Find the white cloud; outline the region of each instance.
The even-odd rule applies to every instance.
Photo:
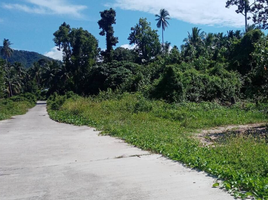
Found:
[[[115,0],[114,7],[118,7],[125,10],[132,10],[141,11],[149,13],[155,14],[159,13],[159,10],[163,8],[169,11],[171,18],[173,18],[194,24],[212,25],[225,26],[240,27],[244,25],[244,20],[243,15],[235,13],[235,7],[225,8],[226,0],[190,0],[167,0],[163,1],[157,0]]]
[[[124,45],[119,46],[123,48],[132,50],[133,49],[137,46],[135,45],[123,44]]]
[[[51,50],[51,51],[45,53],[44,55],[48,57],[53,58],[53,59],[62,61],[63,57],[62,49],[60,52],[58,49],[58,47],[53,47]]]
[[[26,4],[11,4],[3,3],[2,6],[3,8],[13,10],[18,10],[23,11],[28,13],[43,14],[51,14],[64,15],[68,15],[80,18],[82,17],[81,11],[85,10],[88,6],[80,5],[75,5],[68,2],[68,0],[24,0]]]
[[[23,11],[29,13],[45,14],[45,10],[41,8],[32,8],[28,6],[24,5],[16,4],[3,4],[3,8],[10,9],[11,11],[11,9]]]

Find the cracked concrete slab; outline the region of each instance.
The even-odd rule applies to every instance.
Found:
[[[99,133],[92,128],[83,126],[79,127],[55,122],[49,119],[44,102],[40,102],[24,116],[17,116],[10,120],[0,121],[0,199],[9,200],[43,200],[52,199],[63,200],[67,199],[78,200],[102,200],[106,199],[113,200],[158,200],[185,199],[193,200],[197,199],[216,200],[235,199],[224,191],[212,187],[215,180],[204,173],[189,169],[180,164],[167,159],[159,155],[144,151],[129,145],[118,139],[107,136],[99,136]]]

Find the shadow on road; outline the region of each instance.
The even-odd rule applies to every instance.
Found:
[[[46,101],[39,101],[35,104],[38,105],[46,105]]]

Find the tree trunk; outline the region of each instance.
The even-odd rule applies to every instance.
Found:
[[[162,26],[162,45],[164,48],[164,31]]]
[[[248,29],[247,20],[247,15],[248,11],[247,6],[247,1],[245,0],[245,31],[246,33]]]
[[[8,83],[9,87],[9,97],[12,97],[13,95],[12,88],[10,82]]]

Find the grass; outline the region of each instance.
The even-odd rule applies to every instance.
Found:
[[[34,106],[34,103],[27,100],[26,99],[18,101],[14,101],[10,99],[0,99],[0,120],[8,119],[12,117],[12,116],[25,114],[28,110],[30,108]]]
[[[205,171],[212,175],[216,176],[223,181],[222,187],[230,191],[236,196],[244,197],[253,195],[260,199],[268,199],[268,148],[267,144],[264,140],[249,136],[241,136],[229,138],[224,145],[219,145],[215,144],[215,147],[203,146],[191,136],[199,129],[209,128],[222,125],[255,123],[268,121],[268,105],[263,104],[258,106],[251,104],[237,104],[231,107],[224,107],[214,103],[202,102],[204,103],[192,103],[170,104],[160,101],[151,101],[147,100],[138,94],[124,94],[123,96],[106,99],[101,96],[94,98],[82,98],[78,97],[69,99],[57,110],[49,109],[49,113],[52,119],[63,122],[79,125],[86,125],[95,127],[100,130],[105,134],[121,138],[127,142],[146,150],[161,154],[174,160],[182,162],[191,167]]]

